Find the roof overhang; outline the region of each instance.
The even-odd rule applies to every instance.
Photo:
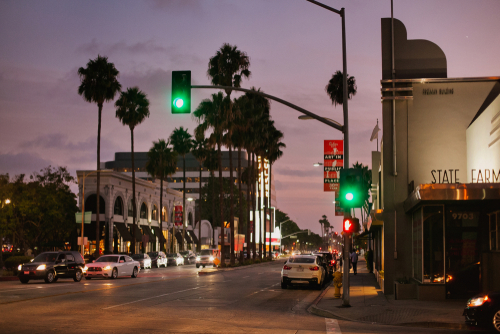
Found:
[[[373,225],[374,226],[383,226],[384,223],[383,218],[383,211],[382,209],[379,209],[375,210],[371,210],[370,214],[367,220],[367,226],[366,224],[367,230],[367,231],[371,231]]]

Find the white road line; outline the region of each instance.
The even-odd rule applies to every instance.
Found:
[[[326,334],[340,334],[342,333],[339,326],[337,319],[325,318],[326,328]]]
[[[1,290],[0,293],[7,292],[11,292],[20,291],[36,289],[42,289],[58,287],[61,288],[61,285],[53,285],[51,286],[43,286],[45,287],[40,286],[31,288],[19,288],[11,290]],[[70,287],[68,284],[67,287]]]
[[[152,299],[161,297],[174,294],[188,291],[193,290],[199,289],[201,287],[197,287],[189,289],[173,292],[169,293],[151,297],[138,300],[130,302],[112,306],[104,308],[102,309],[109,309],[130,304],[139,302]]]

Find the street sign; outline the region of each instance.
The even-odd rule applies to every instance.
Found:
[[[88,211],[90,212],[85,212],[84,219],[84,223],[86,224],[90,224],[91,222],[91,218],[92,212]],[[76,213],[75,214],[75,218],[76,224],[81,224],[82,222],[82,213],[80,212]]]
[[[84,237],[84,245],[87,245],[88,243],[88,238],[86,237]],[[78,243],[78,245],[82,245],[81,241],[81,237],[78,237],[77,245]]]
[[[343,156],[344,152],[343,145],[343,140],[324,140],[324,190],[329,192],[333,191],[338,192],[339,190],[340,176],[339,172],[343,167]]]
[[[292,235],[292,236],[289,237],[291,238],[295,238],[296,240],[297,236],[296,235]]]
[[[175,206],[174,211],[175,209],[175,226],[182,226],[182,206],[178,205],[180,206]]]

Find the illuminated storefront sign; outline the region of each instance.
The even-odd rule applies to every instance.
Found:
[[[338,195],[340,177],[339,174],[340,171],[343,167],[343,155],[344,151],[343,146],[343,140],[324,140],[324,191],[335,191]]]
[[[261,158],[259,155],[258,159],[259,177],[259,190],[262,194],[262,188],[266,189],[265,190],[265,197],[267,198],[271,197],[269,195],[270,184],[269,179],[269,160],[265,159],[263,159],[263,163]]]

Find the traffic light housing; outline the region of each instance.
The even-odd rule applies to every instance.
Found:
[[[357,218],[346,217],[343,221],[343,232],[346,234],[358,233],[359,231],[359,219]]]
[[[340,174],[339,195],[340,207],[344,209],[358,208],[362,208],[368,196],[368,190],[365,188],[365,184],[363,176],[363,170],[355,168],[348,169],[341,169]]]
[[[172,114],[187,114],[191,113],[191,71],[172,71],[172,83],[171,106],[171,110]]]

